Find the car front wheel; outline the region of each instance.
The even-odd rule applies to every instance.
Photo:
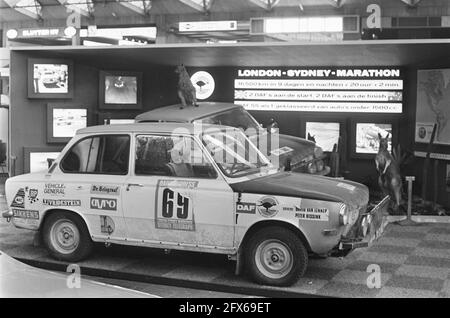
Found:
[[[254,281],[261,284],[279,286],[289,286],[295,283],[304,273],[307,267],[308,259],[308,253],[303,243],[299,237],[291,231],[280,227],[267,227],[258,231],[251,236],[246,247],[245,261],[247,269]]]
[[[51,214],[46,220],[43,227],[43,240],[51,255],[55,258],[59,260],[74,262],[82,260],[89,255],[93,247],[93,244],[90,238],[89,233],[82,219],[76,215],[62,211]]]

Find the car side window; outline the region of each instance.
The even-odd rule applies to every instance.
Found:
[[[129,135],[103,135],[101,136],[96,136],[83,139],[76,143],[67,153],[61,162],[61,168],[63,172],[70,173],[112,174],[115,175],[126,175],[128,171],[130,139]]]
[[[140,135],[136,137],[135,171],[136,175],[155,175],[203,178],[217,178],[217,173],[214,167],[208,159],[204,156],[200,147],[192,138],[183,136],[152,136]]]

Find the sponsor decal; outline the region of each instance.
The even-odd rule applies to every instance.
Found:
[[[66,187],[65,184],[57,183],[46,183],[44,186],[44,194],[50,195],[53,196],[64,196]]]
[[[53,206],[81,206],[81,200],[63,199],[43,199],[43,203],[44,205]]]
[[[30,219],[39,219],[39,211],[33,210],[26,210],[12,209],[13,213],[13,217],[17,218]]]
[[[255,203],[239,202],[237,203],[236,204],[236,212],[238,213],[255,214],[256,212],[256,205]]]
[[[278,207],[277,207],[279,203],[275,197],[266,196],[257,201],[257,207],[258,211],[262,216],[267,217],[271,217],[275,216],[278,212]]]
[[[19,189],[14,197],[10,206],[12,207],[19,208],[25,208],[25,192],[24,188],[19,188]]]
[[[107,234],[109,235],[113,233],[115,229],[115,224],[113,220],[110,216],[106,216],[102,215],[100,217],[100,229],[101,233]]]
[[[191,190],[196,188],[198,185],[198,181],[165,180],[158,180],[157,191],[155,227],[162,229],[178,230],[191,231],[195,231],[194,207],[194,194]]]
[[[116,211],[117,209],[117,199],[107,198],[103,198],[94,197],[90,198],[90,208],[93,209],[101,210]]]
[[[110,195],[119,195],[120,193],[120,188],[119,186],[101,185],[97,185],[95,184],[91,186],[90,194]]]
[[[28,193],[28,199],[31,204],[35,203],[36,202],[40,200],[37,198],[38,194],[38,190],[36,189],[26,187],[24,191]]]
[[[338,187],[344,188],[350,191],[354,191],[355,190],[355,186],[350,185],[350,184],[345,183],[341,183],[341,182],[337,184],[337,188]]]
[[[300,208],[296,207],[296,211],[295,216],[296,217],[303,220],[324,221],[329,221],[329,210],[326,208]]]

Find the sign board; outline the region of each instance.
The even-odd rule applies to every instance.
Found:
[[[179,22],[179,32],[192,32],[213,31],[230,31],[237,30],[237,21],[197,21],[193,22]]]
[[[234,102],[250,110],[275,111],[331,112],[385,113],[402,113],[403,89],[403,83],[400,70],[396,68],[302,68],[259,68],[255,69],[238,69],[234,81]]]

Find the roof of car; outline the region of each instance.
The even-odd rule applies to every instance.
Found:
[[[195,130],[195,129],[199,129],[197,124],[194,130],[194,124],[188,123],[169,123],[165,122],[163,123],[142,123],[122,124],[102,125],[92,126],[78,130],[77,134],[109,133],[127,133],[131,132],[140,133],[184,133],[193,134],[201,131]],[[213,128],[221,129],[225,128],[224,126],[207,124],[203,124],[201,127],[202,130]],[[231,127],[225,127],[229,129]]]
[[[199,102],[197,107],[191,106],[187,106],[180,110],[181,104],[177,104],[154,109],[136,116],[136,122],[149,121],[176,122],[192,122],[197,119],[209,116],[230,109],[242,107],[231,103],[215,102]]]

